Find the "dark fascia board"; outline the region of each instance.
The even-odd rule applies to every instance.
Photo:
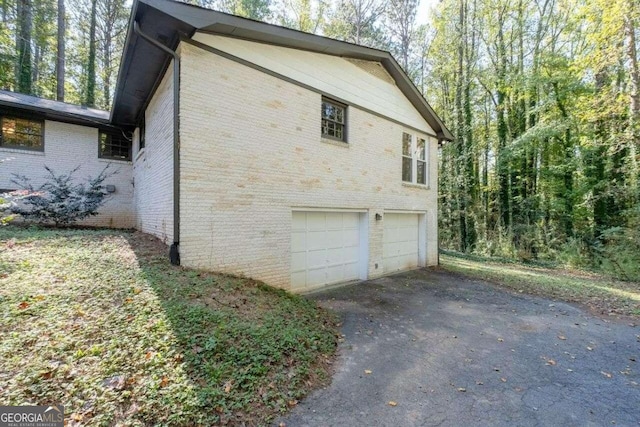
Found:
[[[122,126],[136,126],[140,119],[143,112],[161,81],[171,61],[171,57],[135,34],[133,30],[133,23],[138,22],[141,30],[173,50],[176,49],[182,37],[191,37],[196,29],[177,17],[149,5],[142,1],[134,0],[119,71],[111,117],[112,122]]]
[[[174,25],[180,22],[182,26],[182,35],[190,37],[197,31],[234,37],[243,39],[337,56],[381,62],[404,94],[425,119],[441,140],[452,140],[453,136],[389,52],[353,44],[253,20],[170,0],[134,0],[130,24],[118,81],[119,91],[124,91],[123,83],[133,70],[129,70],[136,46],[135,41],[136,37],[132,32],[133,20],[142,19],[149,9],[154,9],[175,19]],[[156,57],[164,59],[164,70],[168,65],[167,55],[161,52],[155,52]],[[123,97],[118,91],[114,101],[115,111]],[[173,49],[178,45],[180,33],[175,35]],[[118,119],[112,112],[112,119]]]
[[[101,128],[110,126],[109,116],[109,112],[68,103],[35,97],[28,95],[6,91],[0,91],[0,111],[4,114],[10,114],[14,113],[18,115],[32,114],[47,120],[57,121],[67,123]]]

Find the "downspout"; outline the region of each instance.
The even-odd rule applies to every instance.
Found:
[[[173,97],[174,101],[173,122],[173,223],[173,242],[170,248],[169,256],[172,265],[180,265],[179,247],[180,235],[180,184],[179,180],[180,174],[180,124],[179,120],[180,94],[180,59],[177,53],[141,31],[138,22],[134,21],[133,25],[134,33],[152,45],[173,57]]]

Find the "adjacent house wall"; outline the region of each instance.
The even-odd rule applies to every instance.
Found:
[[[134,201],[136,208],[136,228],[142,231],[156,236],[169,245],[173,239],[173,91],[173,67],[170,65],[160,84],[152,98],[145,112],[146,124],[146,141],[144,150],[139,150],[139,137],[140,129],[136,130],[133,153],[134,163],[133,167],[135,187],[134,192]]]
[[[44,167],[48,166],[57,174],[67,173],[76,167],[81,166],[74,176],[79,183],[89,177],[95,177],[108,165],[116,174],[108,178],[104,183],[115,185],[116,189],[115,193],[111,194],[97,216],[86,219],[79,223],[84,225],[113,227],[118,228],[130,228],[134,226],[134,219],[132,175],[132,167],[130,162],[102,159],[98,158],[98,129],[47,120],[44,125],[44,152],[15,149],[0,148],[0,189],[16,189],[17,185],[11,182],[14,173],[24,175],[32,179],[32,184],[37,186],[44,182],[48,174]]]
[[[382,254],[383,224],[375,219],[375,214],[386,210],[407,211],[426,214],[427,264],[437,264],[437,141],[429,137],[430,160],[429,179],[432,188],[403,184],[401,180],[402,131],[416,132],[392,121],[354,107],[348,107],[348,144],[325,140],[320,135],[321,94],[190,45],[182,44],[181,104],[181,258],[183,265],[246,275],[274,285],[289,288],[292,208],[349,208],[367,211],[369,222],[369,277],[381,276]],[[431,131],[423,119],[412,127]],[[343,70],[357,72],[360,68],[348,64]],[[403,103],[391,97],[389,103]]]

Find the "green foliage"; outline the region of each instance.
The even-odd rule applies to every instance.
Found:
[[[312,388],[327,383],[327,359],[335,352],[337,331],[334,317],[309,301],[254,281],[171,266],[166,257],[166,246],[156,239],[143,234],[105,230],[82,230],[10,227],[0,228],[0,309],[3,314],[0,330],[3,340],[0,350],[0,367],[4,380],[0,404],[9,405],[63,402],[69,418],[85,425],[152,425],[157,426],[232,425],[267,425],[273,417],[291,407]]]
[[[25,191],[19,203],[15,203],[10,209],[13,214],[19,215],[24,219],[46,224],[69,225],[78,221],[98,214],[98,209],[105,203],[108,193],[103,182],[117,172],[110,172],[108,164],[96,177],[87,179],[87,183],[75,183],[73,175],[79,170],[80,165],[68,173],[56,175],[53,170],[45,166],[49,178],[41,185],[36,187],[31,184],[31,179],[21,175],[16,175],[12,182],[19,186]]]
[[[635,277],[634,266],[638,250],[633,235],[638,223],[624,213],[640,206],[638,153],[640,141],[634,131],[634,94],[637,90],[633,67],[638,41],[628,34],[636,34],[640,24],[637,2],[622,0],[585,2],[573,0],[511,2],[507,0],[491,1],[445,0],[439,4],[432,21],[435,33],[428,56],[427,96],[455,135],[455,140],[442,149],[440,189],[440,234],[443,247],[473,253],[508,257],[518,260],[557,260],[567,265],[596,268],[620,278]]]
[[[602,271],[622,280],[636,281],[640,281],[640,230],[636,227],[615,227],[603,231],[600,236],[593,245],[592,250],[594,254],[594,258]]]
[[[523,264],[505,260],[449,252],[441,256],[442,267],[446,270],[474,278],[491,281],[520,293],[525,293],[582,304],[602,314],[638,315],[640,311],[640,284],[614,280],[608,277],[587,272],[558,268],[551,263],[542,263],[538,262]]]

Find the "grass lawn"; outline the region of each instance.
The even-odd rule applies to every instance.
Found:
[[[337,341],[336,318],[309,301],[254,281],[170,266],[166,247],[154,238],[140,233],[105,230],[58,230],[7,226],[0,228],[0,405],[63,403],[68,425],[263,425],[292,406],[309,391],[328,382],[330,365]]]
[[[606,314],[634,316],[640,316],[640,283],[623,282],[587,272],[565,270],[557,268],[548,268],[529,266],[513,263],[493,261],[489,258],[471,257],[448,252],[440,256],[441,266],[445,270],[466,276],[490,281],[519,292],[547,297],[585,305],[597,313]]]

